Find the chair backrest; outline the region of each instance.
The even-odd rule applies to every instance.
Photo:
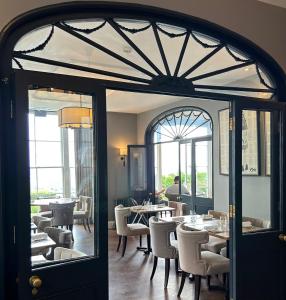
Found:
[[[209,236],[207,231],[191,231],[190,229],[186,228],[184,224],[177,225],[178,252],[179,251],[180,266],[183,271],[196,275],[202,275],[202,276],[206,275],[207,269],[206,264],[201,258],[201,244],[206,244],[209,240]]]
[[[37,227],[37,232],[43,232],[46,227],[50,227],[52,224],[52,219],[40,216],[34,216],[32,217],[32,221]]]
[[[177,212],[176,216],[178,213],[178,217],[179,216],[189,215],[189,209],[188,211],[189,206],[185,203],[181,202],[178,202],[177,205]]]
[[[261,219],[257,218],[247,217],[242,217],[242,221],[245,222],[251,222],[251,223],[253,226],[267,229],[271,227],[271,222],[268,220]]]
[[[50,203],[49,207],[52,212],[52,217],[53,215],[52,222],[53,226],[72,225],[73,223],[73,213],[75,205],[75,202],[69,202],[71,203],[66,203],[62,204],[58,203]]]
[[[220,219],[220,217],[226,217],[229,215],[225,212],[213,210],[208,210],[208,214],[211,215],[216,219]]]
[[[91,209],[92,201],[92,197],[80,195],[79,197],[80,205],[81,210],[85,211],[86,214],[89,218],[91,215]]]
[[[59,260],[75,258],[80,257],[86,256],[87,255],[79,251],[71,249],[69,249],[61,247],[56,247],[54,250],[54,260]]]
[[[62,246],[66,248],[70,248],[72,244],[72,234],[70,230],[65,230],[60,228],[52,227],[46,227],[44,231],[48,234],[48,235],[56,244],[56,246]]]
[[[167,222],[159,221],[159,219],[153,216],[149,220],[150,233],[151,237],[152,251],[153,255],[163,258],[173,258],[177,257],[177,251],[175,247],[171,245],[170,240],[170,233],[175,231],[176,229],[176,223],[174,222]]]
[[[130,208],[128,207],[123,207],[123,205],[119,205],[115,207],[115,217],[117,234],[120,235],[127,235],[129,231],[128,232],[127,222],[127,218],[130,214]]]
[[[188,215],[189,213],[187,204],[181,202],[175,201],[168,201],[168,206],[174,208],[175,208],[175,210],[172,215],[175,216],[179,216]]]
[[[166,193],[165,196],[169,199],[167,200],[176,202],[181,201],[177,198],[181,195],[177,194],[170,194]]]

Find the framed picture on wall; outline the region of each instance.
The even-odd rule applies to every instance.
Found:
[[[257,111],[248,110],[244,110],[242,117],[242,175],[259,175],[259,162],[258,129],[258,116]],[[219,154],[220,174],[225,175],[229,175],[229,109],[219,110]]]
[[[229,173],[229,109],[224,109],[219,111],[219,166],[220,174],[224,175],[228,175]]]

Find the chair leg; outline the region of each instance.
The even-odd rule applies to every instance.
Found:
[[[117,249],[117,253],[119,251],[121,243],[122,236],[120,234],[119,236],[118,244]]]
[[[127,236],[123,236],[123,243],[122,254],[122,258],[124,256],[126,248],[127,242]]]
[[[149,254],[151,251],[151,241],[149,233],[147,236],[147,250]]]
[[[150,279],[151,281],[153,278],[157,267],[158,257],[157,256],[154,256],[153,267],[152,273]]]
[[[201,276],[199,275],[195,275],[195,300],[199,300],[200,295],[201,281]]]
[[[227,273],[222,275],[225,275],[225,284],[224,282],[225,290],[225,299],[228,300],[230,299],[230,295],[229,284],[229,273]]]
[[[91,228],[90,230],[89,221],[87,217],[86,222],[87,226],[90,233],[91,233]]]
[[[174,232],[174,237],[176,241],[177,239],[177,234],[175,230]]]
[[[187,274],[186,272],[182,271],[181,276],[181,282],[179,290],[177,296],[180,297],[182,291],[185,283],[185,281]]]
[[[169,276],[170,266],[170,260],[169,258],[165,258],[165,278],[164,287],[166,290],[168,283]]]
[[[71,231],[72,237],[72,241],[74,241],[73,230],[73,224],[71,224],[67,226],[70,231]]]
[[[85,230],[88,230],[86,228],[85,219],[82,219],[82,222]]]
[[[179,265],[178,258],[175,258],[175,270],[178,275],[179,272]]]
[[[207,277],[207,285],[209,291],[211,288],[211,277],[209,274]]]

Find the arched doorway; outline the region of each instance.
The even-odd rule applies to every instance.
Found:
[[[5,250],[19,257],[17,263],[11,259],[6,265],[14,267],[7,273],[8,281],[14,283],[17,271],[21,279],[18,286],[23,296],[30,295],[31,289],[25,276],[38,273],[52,290],[41,290],[45,295],[62,293],[82,296],[80,289],[87,284],[90,288],[90,298],[97,296],[105,300],[107,293],[107,240],[106,203],[101,199],[106,199],[106,159],[105,94],[107,88],[152,93],[183,95],[196,98],[219,99],[225,101],[232,100],[234,104],[233,115],[237,127],[230,126],[237,131],[233,136],[233,145],[240,147],[240,134],[241,112],[245,107],[281,111],[283,107],[274,102],[282,101],[285,94],[284,74],[279,67],[268,55],[248,41],[219,27],[197,19],[160,10],[129,5],[85,3],[84,5],[73,3],[41,9],[21,17],[8,27],[1,41],[1,76],[3,84],[3,128],[2,145],[6,145],[1,158],[6,162],[1,168],[6,178],[2,178],[3,198],[7,203],[4,222],[7,232],[14,232],[17,242],[5,245]],[[62,95],[68,91],[77,96],[92,96],[92,107],[97,119],[93,119],[93,136],[98,143],[93,155],[100,158],[96,167],[101,176],[94,178],[97,209],[94,215],[98,226],[94,238],[99,240],[96,255],[75,262],[54,266],[62,274],[66,274],[64,286],[60,284],[60,280],[53,281],[49,273],[52,268],[32,269],[29,261],[30,247],[30,223],[29,214],[30,204],[29,151],[26,113],[29,108],[29,91],[53,93],[53,88]],[[236,241],[242,239],[240,230],[241,212],[239,196],[241,192],[240,163],[239,158],[232,163],[233,193],[229,203],[237,205],[236,218],[232,218],[233,242],[232,254],[241,251]],[[238,254],[233,262],[232,293],[233,299],[238,299],[244,282],[237,274],[244,270],[238,268]],[[89,277],[78,280],[68,281],[67,276],[78,270],[81,275],[84,268],[87,275],[94,274],[94,268],[102,272],[96,272],[97,283]],[[93,39],[92,34],[99,33],[101,37],[109,37],[111,32],[116,35],[114,49],[109,45]],[[154,48],[144,50],[144,38],[137,37],[151,31]],[[97,62],[104,63],[99,67],[83,59],[87,56],[93,57],[95,48],[98,53],[95,56]],[[196,48],[200,48],[194,62],[190,62],[187,53]],[[176,59],[169,57],[166,49],[177,49]],[[271,237],[276,236],[282,225],[277,223],[271,233]],[[278,167],[274,179],[280,179],[278,162],[271,167]],[[15,198],[19,209],[18,214],[13,214]],[[124,42],[117,51],[118,37]],[[222,64],[221,55],[228,61],[226,65]],[[101,33],[107,26],[108,30],[106,35]],[[272,281],[272,291],[277,287]],[[83,43],[84,47],[78,47],[78,42]],[[18,291],[12,283],[12,291]],[[63,46],[67,46],[67,50],[62,52]],[[269,101],[259,102],[266,97]],[[19,248],[23,257],[20,261]],[[77,50],[84,50],[78,56]],[[234,82],[239,77],[242,82]],[[56,41],[56,45],[51,45],[52,41]],[[152,57],[156,52],[157,58]]]
[[[205,213],[210,209],[213,209],[213,183],[212,134],[213,128],[211,118],[207,112],[199,108],[198,107],[180,107],[164,112],[152,121],[149,126],[146,133],[146,140],[151,141],[153,147],[152,152],[154,156],[153,160],[154,164],[155,191],[160,191],[172,185],[175,176],[179,175],[180,181],[178,191],[174,194],[181,197],[183,201],[188,203],[190,208],[200,214]]]

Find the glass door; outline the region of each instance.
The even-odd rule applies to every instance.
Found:
[[[200,214],[207,213],[208,209],[213,209],[212,186],[212,179],[213,175],[212,168],[212,138],[208,136],[209,137],[195,138],[180,142],[180,193],[183,202],[188,203],[191,209]]]
[[[232,102],[230,117],[230,138],[231,142],[230,153],[231,168],[230,177],[230,222],[231,238],[230,242],[231,274],[231,298],[248,300],[253,299],[285,299],[285,293],[283,277],[285,281],[285,255],[286,251],[285,234],[285,142],[285,104],[249,101],[245,102]]]
[[[15,240],[18,295],[19,300],[48,298],[53,299],[79,298],[83,296],[87,299],[108,299],[107,245],[106,150],[106,129],[105,90],[96,86],[92,80],[35,72],[15,71],[15,94],[13,115],[15,135],[11,135],[10,146],[15,152],[14,161],[11,162],[11,173],[9,181],[13,189],[9,192],[10,198],[9,205],[16,207],[14,230]]]
[[[146,156],[146,145],[128,145],[128,175],[129,194],[132,199],[136,201],[133,205],[137,203],[140,204],[145,200],[146,202],[149,197],[147,182]]]

